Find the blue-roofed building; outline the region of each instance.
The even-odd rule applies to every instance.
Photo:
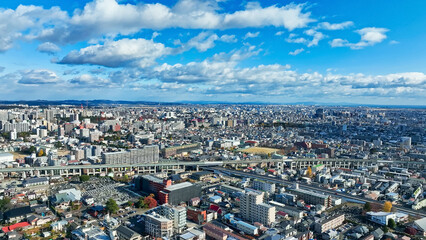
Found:
[[[247,234],[253,235],[257,235],[258,233],[258,228],[255,226],[250,224],[243,221],[236,221],[235,224],[236,228],[241,231],[242,231]]]
[[[222,197],[216,195],[209,198],[210,203],[211,202],[214,203],[218,203],[222,202]]]

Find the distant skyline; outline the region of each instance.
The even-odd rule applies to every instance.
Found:
[[[37,100],[98,99],[140,101],[178,102],[189,101],[289,103],[299,102],[368,104],[373,105],[426,105],[426,16],[423,12],[426,7],[426,1],[367,0],[351,1],[347,0],[295,1],[228,1],[224,0],[200,1],[191,0],[169,1],[122,1],[108,0],[78,1],[25,0],[0,2],[0,100]]]

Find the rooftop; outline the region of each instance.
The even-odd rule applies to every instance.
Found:
[[[173,191],[175,190],[184,188],[188,187],[193,186],[193,184],[189,182],[182,182],[184,183],[180,183],[172,185],[166,188],[165,189],[169,191]]]
[[[313,192],[308,190],[300,189],[294,189],[291,191],[297,192],[295,193],[299,193],[311,195],[316,197],[323,198],[325,199],[329,197],[329,195],[325,195],[320,193]]]

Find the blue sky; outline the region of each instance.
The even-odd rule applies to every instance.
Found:
[[[426,7],[426,1],[334,1],[330,0],[314,1],[201,1],[191,0],[169,1],[126,1],[104,0],[82,1],[3,1],[0,10],[0,79],[3,83],[1,100],[64,99],[98,99],[164,101],[212,101],[289,103],[298,102],[424,105],[426,101],[426,15],[422,12]]]

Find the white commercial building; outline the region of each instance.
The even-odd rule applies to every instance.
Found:
[[[377,223],[381,225],[387,225],[389,220],[392,219],[396,222],[398,221],[396,219],[397,217],[395,213],[385,212],[367,212],[368,219],[373,222]]]

